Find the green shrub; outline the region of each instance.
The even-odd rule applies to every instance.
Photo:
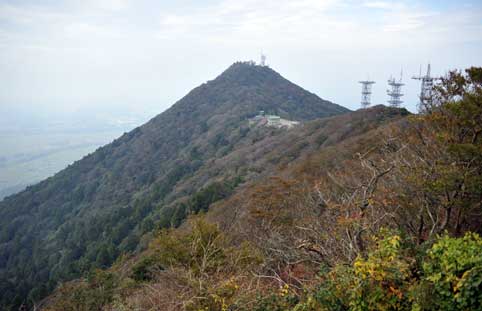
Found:
[[[61,286],[57,291],[58,298],[45,308],[45,310],[81,311],[94,310],[102,310],[104,306],[112,302],[113,300],[115,290],[118,284],[118,280],[114,274],[103,270],[98,270],[91,272],[86,281],[66,283]]]
[[[137,281],[141,282],[144,281],[148,281],[152,280],[156,271],[163,270],[163,267],[160,265],[159,260],[156,256],[149,256],[142,259],[133,266],[132,271],[132,278]]]
[[[255,306],[252,310],[259,311],[278,311],[291,310],[296,307],[299,303],[299,298],[297,294],[292,291],[287,284],[279,289],[277,293],[273,293],[266,296],[262,296],[258,297]],[[298,310],[303,310],[302,308]]]
[[[467,233],[463,238],[452,238],[448,236],[444,236],[439,239],[428,252],[423,265],[424,278],[414,289],[416,300],[414,306],[414,310],[480,310],[482,303],[482,240],[479,235],[472,233]]]

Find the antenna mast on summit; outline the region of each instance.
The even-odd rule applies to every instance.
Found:
[[[366,108],[370,106],[371,104],[371,98],[372,90],[371,92],[372,86],[374,83],[375,85],[375,81],[365,80],[364,81],[360,81],[358,82],[362,84],[361,101],[361,106],[362,108]]]
[[[427,67],[427,71],[425,75],[422,75],[420,66],[420,71],[418,76],[413,76],[412,79],[419,80],[421,81],[421,89],[419,97],[418,112],[421,113],[425,112],[427,108],[430,108],[432,101],[432,97],[434,82],[437,78],[431,77],[431,67],[430,62]]]
[[[400,75],[400,77],[399,81],[396,81],[396,79],[392,77],[388,80],[388,85],[391,87],[387,91],[389,98],[388,102],[391,107],[400,107],[400,105],[404,102],[400,99],[404,94],[401,93],[401,89],[404,84],[405,83],[402,83],[403,70]]]
[[[263,53],[261,53],[260,62],[260,66],[267,66],[266,58],[267,60],[267,58],[265,54]]]

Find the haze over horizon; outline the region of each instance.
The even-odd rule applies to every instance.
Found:
[[[356,81],[369,77],[377,82],[374,87],[373,104],[386,104],[386,80],[391,74],[398,76],[402,68],[404,73],[406,107],[414,112],[420,83],[409,79],[430,61],[436,76],[450,69],[481,65],[482,41],[482,4],[477,1],[364,1],[328,0],[280,1],[268,0],[264,2],[224,0],[199,3],[192,1],[167,2],[116,0],[85,1],[13,1],[0,1],[0,111],[4,114],[27,113],[33,115],[108,113],[142,114],[144,118],[162,112],[196,86],[216,76],[236,60],[258,60],[261,51],[267,54],[270,65],[288,79],[323,98],[352,109],[359,108],[360,86]]]

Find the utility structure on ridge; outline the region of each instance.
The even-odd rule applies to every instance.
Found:
[[[400,79],[398,81],[393,77],[392,77],[388,80],[388,84],[391,88],[387,90],[388,97],[389,95],[389,100],[387,101],[391,107],[400,107],[400,105],[404,102],[400,99],[404,94],[401,93],[401,89],[404,84],[405,83],[402,83],[403,70],[400,75]]]
[[[261,53],[260,62],[260,66],[267,66],[266,58],[267,60],[267,58],[265,54]]]
[[[375,81],[365,80],[364,81],[360,81],[358,82],[362,84],[361,101],[361,106],[362,108],[366,108],[370,106],[371,104],[372,85],[375,84]]]
[[[419,114],[425,112],[427,108],[430,108],[432,104],[432,99],[433,93],[434,81],[438,79],[431,76],[431,67],[430,62],[427,67],[427,71],[425,75],[422,75],[421,65],[420,67],[420,71],[418,76],[413,76],[412,79],[419,80],[421,81],[421,89],[419,97],[418,110]]]

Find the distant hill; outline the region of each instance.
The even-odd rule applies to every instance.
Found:
[[[302,155],[300,150],[308,146],[294,144],[289,147],[300,148],[284,155],[284,142],[276,141],[275,137],[287,134],[285,130],[264,128],[251,129],[246,121],[260,110],[292,120],[303,122],[350,112],[345,108],[328,102],[290,82],[270,68],[243,63],[235,63],[215,79],[196,88],[166,111],[146,123],[71,165],[54,176],[0,202],[0,299],[2,308],[14,308],[27,300],[36,301],[51,291],[59,281],[69,280],[98,267],[107,267],[122,253],[138,250],[144,247],[152,229],[179,225],[188,214],[206,210],[213,201],[229,196],[236,187],[246,181],[261,176],[283,161],[287,163]],[[272,153],[269,161],[264,157],[271,152],[271,144],[277,144],[278,153]],[[292,139],[303,139],[294,135]]]

